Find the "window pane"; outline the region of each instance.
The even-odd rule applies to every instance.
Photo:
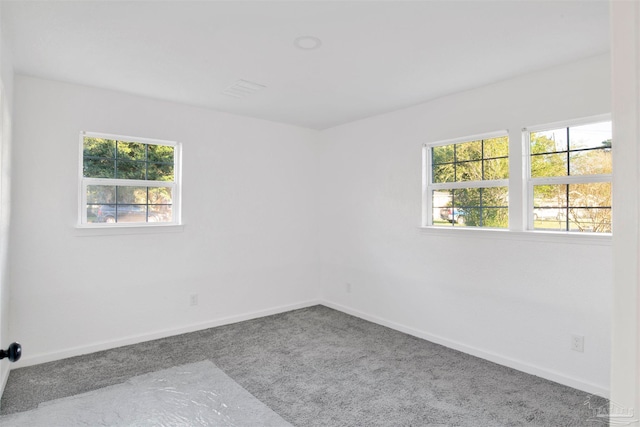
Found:
[[[504,137],[493,138],[484,140],[484,158],[490,158],[508,156],[509,142],[508,137],[504,136]]]
[[[83,173],[85,177],[145,180],[170,181],[175,181],[174,168],[174,157],[175,147],[170,146],[150,145],[139,143],[118,141],[86,137],[83,144],[85,155],[83,161]],[[147,158],[147,148],[149,152],[149,162]],[[117,154],[117,159],[112,160]]]
[[[88,185],[86,197],[87,202],[86,206],[87,212],[87,223],[105,222],[101,212],[101,206],[114,203],[116,198],[116,186]],[[112,206],[115,210],[115,205]]]
[[[117,216],[117,222],[125,223],[130,222],[147,222],[147,205],[137,205],[119,204],[116,206]]]
[[[87,223],[94,223],[99,222],[98,219],[98,214],[100,206],[101,205],[92,205],[88,204],[86,205],[87,213]]]
[[[459,189],[453,190],[453,206],[459,208],[480,207],[480,188],[467,188],[465,189]]]
[[[508,136],[466,142],[441,146],[431,147],[431,164],[432,182],[436,183],[459,182],[504,179],[508,178],[509,169],[508,152]]]
[[[454,161],[454,144],[442,146],[432,147],[432,164],[450,163]]]
[[[172,205],[149,205],[149,215],[148,222],[172,222]]]
[[[148,145],[148,161],[152,162],[161,163],[167,163],[174,164],[174,147],[170,146],[156,145]]]
[[[611,232],[611,183],[585,183],[583,184],[572,184],[568,186],[569,197],[567,202],[567,185],[550,185],[534,186],[534,229],[595,232]]]
[[[172,222],[172,187],[150,187],[108,186],[92,185],[87,187],[87,222],[92,223],[96,222],[107,223],[134,222]]]
[[[166,181],[174,181],[174,164],[160,164],[148,163],[147,180]]]
[[[87,185],[87,194],[86,196],[87,204],[105,204],[114,203],[116,196],[116,186],[91,185]]]
[[[543,207],[541,208],[534,208],[533,215],[535,229],[558,230],[564,230],[566,227],[567,208],[547,207]]]
[[[433,207],[439,208],[442,207],[448,207],[452,206],[452,191],[448,190],[437,190],[432,192],[432,201]]]
[[[498,159],[492,159],[484,161],[484,179],[489,180],[506,179],[509,175],[509,167],[508,158],[500,158]]]
[[[611,207],[611,183],[585,183],[583,184],[573,184],[569,185],[569,207]]]
[[[486,227],[499,228],[508,228],[508,208],[482,208],[482,226]]]
[[[468,226],[475,226],[504,228],[508,227],[508,187],[492,187],[494,188],[471,189],[463,190],[458,193],[459,199],[455,203],[463,213],[464,219],[464,223]]]
[[[531,156],[531,177],[537,177],[566,176],[568,172],[567,167],[567,153],[559,153],[557,154],[546,154]]]
[[[567,131],[565,127],[560,129],[552,130],[541,132],[532,132],[530,135],[530,150],[531,154],[540,153],[547,153],[563,151],[567,151]]]
[[[134,142],[130,142],[118,141],[116,149],[118,159],[133,160],[138,160],[142,161],[146,160],[146,144]]]
[[[84,159],[83,166],[83,176],[91,178],[114,178],[115,170],[115,161],[111,160],[103,159]]]
[[[469,188],[467,189],[459,189],[453,190],[453,211],[455,218],[455,222],[458,224],[465,224],[473,226],[478,226],[480,221],[481,214],[480,209],[480,188]]]
[[[457,163],[456,176],[456,182],[467,181],[471,181],[482,180],[482,161],[472,161],[468,162]]]
[[[458,214],[457,224],[462,225],[476,227],[481,226],[481,222],[482,210],[480,207],[467,207],[465,208],[458,208],[457,212]]]
[[[495,207],[508,207],[508,187],[493,187],[491,188],[486,188],[482,189],[482,206]]]
[[[148,187],[148,196],[149,204],[172,204],[172,188],[168,187]]]
[[[95,222],[106,223],[116,223],[116,204],[104,204],[98,206],[96,215]]]
[[[117,189],[117,204],[147,204],[147,187],[140,187],[118,186]]]
[[[601,123],[598,123],[572,127],[569,128],[569,144],[570,150],[589,148],[594,148],[611,147],[612,131],[612,127],[611,122],[605,122]]]
[[[508,187],[492,187],[490,188],[470,188],[450,190],[440,190],[432,192],[433,214],[433,225],[457,225],[508,228]]]
[[[533,190],[534,204],[534,208],[559,208],[567,206],[567,185],[561,184],[557,185],[536,185]]]
[[[106,223],[147,222],[147,205],[116,204],[118,205],[110,204],[112,205],[100,205],[98,208],[95,222]]]
[[[534,186],[533,228],[539,230],[567,231],[567,185],[544,185]]]
[[[539,208],[534,208],[534,220],[557,220],[562,221],[566,216],[566,207],[541,207]]]
[[[452,204],[452,191],[448,190],[437,190],[432,192],[432,200],[433,214],[432,212],[433,225],[450,225],[453,217]]]
[[[456,144],[456,161],[474,160],[478,160],[482,159],[482,141],[474,141]]]
[[[611,208],[569,208],[569,231],[588,232],[598,232],[611,233]]]
[[[117,171],[116,178],[121,179],[131,179],[144,180],[146,177],[146,162],[140,162],[117,160]]]
[[[576,175],[603,174],[612,174],[612,157],[610,149],[597,149],[595,150],[582,151],[574,152],[570,152],[570,175]]]
[[[453,164],[449,164],[445,165],[438,165],[433,167],[433,179],[432,177],[434,183],[451,182],[455,182],[455,168]]]
[[[83,142],[83,157],[92,157],[115,158],[115,141],[107,139],[90,137],[84,137]]]

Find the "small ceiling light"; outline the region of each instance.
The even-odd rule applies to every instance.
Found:
[[[317,49],[322,46],[322,42],[319,38],[311,36],[299,36],[294,41],[294,46],[300,49],[305,50],[312,50]]]

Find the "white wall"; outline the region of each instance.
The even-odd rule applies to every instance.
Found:
[[[614,222],[616,229],[613,248],[614,258],[614,284],[612,340],[611,409],[612,422],[617,421],[626,425],[640,426],[640,312],[638,308],[640,304],[640,271],[639,267],[640,245],[640,174],[639,170],[640,158],[640,4],[636,2],[617,2],[611,2],[612,54],[612,89],[614,124],[614,138],[619,148],[614,149],[614,201],[616,208],[614,212]],[[628,414],[629,409],[635,414],[635,422],[631,423]]]
[[[481,233],[451,235],[421,231],[421,146],[426,142],[504,129],[517,133],[521,127],[610,112],[609,58],[601,56],[444,98],[415,107],[319,132],[112,92],[19,76],[15,83],[12,226],[12,336],[22,341],[26,352],[21,366],[309,304],[322,298],[328,305],[513,367],[592,392],[607,394],[609,381],[612,267],[610,241],[582,243],[529,239],[516,233],[504,238]],[[100,236],[76,230],[77,196],[78,132],[84,130],[174,140],[184,143],[184,230],[174,233]],[[570,334],[585,335],[585,353],[569,350]],[[199,293],[200,306],[188,307],[190,293]]]
[[[318,301],[315,197],[317,181],[317,132],[300,128],[74,85],[16,76],[13,167],[12,280],[11,335],[20,339],[24,349],[23,358],[15,367],[156,337],[303,306]],[[77,211],[79,132],[83,130],[179,141],[183,144],[183,231],[169,233],[103,236],[76,229]],[[199,294],[199,306],[189,307],[189,294]]]
[[[11,152],[11,118],[13,79],[13,72],[11,54],[5,43],[1,27],[0,30],[0,348],[5,349],[13,339],[9,332],[10,285],[9,280],[9,268],[10,204],[10,174],[11,166],[10,162]],[[0,397],[9,375],[9,361],[1,361],[0,366]]]
[[[421,149],[423,143],[506,129],[518,137],[522,127],[610,112],[609,57],[601,56],[436,100],[411,108],[347,124],[324,132],[320,168],[325,171],[321,195],[323,228],[321,284],[325,299],[334,307],[485,358],[588,391],[606,394],[609,386],[612,268],[611,241],[585,244],[531,239],[515,234],[501,237],[494,232],[432,233],[419,229],[421,218]],[[585,353],[578,353],[569,349],[570,334],[585,335]],[[351,293],[346,292],[346,283],[351,283]]]

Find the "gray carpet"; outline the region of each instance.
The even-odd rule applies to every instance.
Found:
[[[157,427],[181,426],[234,427],[242,426],[293,427],[228,377],[210,361],[202,361],[134,377],[123,383],[68,397],[41,403],[37,409],[0,416],[0,424],[4,427],[91,427],[116,426]]]
[[[197,361],[210,360],[228,376],[287,421],[296,426],[522,426],[603,426],[601,422],[588,420],[593,416],[592,408],[606,404],[606,399],[591,397],[590,405],[584,405],[589,394],[452,350],[321,306],[316,306],[263,318],[11,371],[0,406],[2,415],[32,409],[40,403],[124,382],[135,376]]]

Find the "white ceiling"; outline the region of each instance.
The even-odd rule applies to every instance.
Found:
[[[173,1],[1,1],[3,30],[12,48],[17,73],[111,89],[317,129],[321,129],[424,102],[438,97],[609,51],[609,6],[607,0],[561,1],[288,1]],[[240,99],[221,93],[241,78],[267,87]],[[323,41],[317,50],[303,50],[293,47],[298,36],[315,36]]]

